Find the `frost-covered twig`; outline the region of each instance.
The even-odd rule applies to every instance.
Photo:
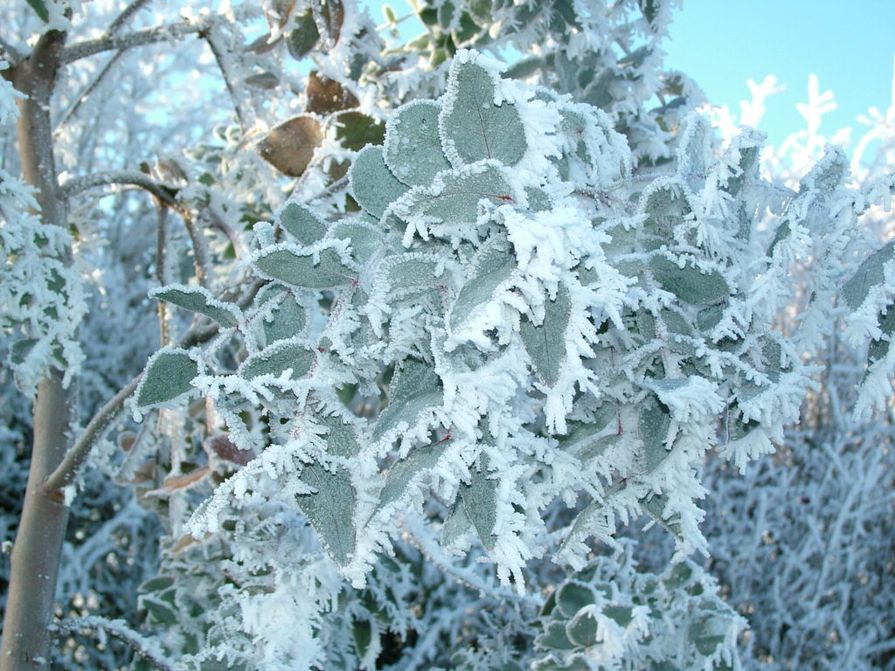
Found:
[[[18,51],[1,36],[0,37],[0,60],[5,60],[13,64],[20,60],[21,56]]]
[[[68,618],[55,623],[55,628],[61,631],[75,632],[86,629],[93,630],[98,633],[103,632],[123,642],[129,646],[139,655],[158,669],[165,671],[175,671],[175,664],[168,660],[158,644],[130,628],[123,620],[111,620],[96,616],[85,616],[74,618]]]
[[[227,50],[221,28],[219,24],[210,27],[203,35],[215,59],[232,102],[241,129],[245,133],[252,118],[252,110],[248,105],[245,97],[241,92],[245,88],[234,83],[236,77],[233,70],[236,65]]]
[[[101,186],[130,185],[139,187],[149,192],[167,205],[173,206],[175,202],[172,188],[156,181],[144,173],[136,171],[118,170],[96,173],[71,179],[61,186],[65,196],[70,198],[92,188]]]
[[[208,24],[204,22],[184,22],[161,25],[121,35],[108,34],[98,38],[75,43],[65,48],[61,55],[61,63],[66,64],[106,51],[115,50],[125,50],[139,46],[161,42],[177,40],[190,35],[196,35],[208,29]]]
[[[141,9],[150,1],[148,0],[133,0],[109,25],[107,32],[107,34],[112,35],[116,33]]]

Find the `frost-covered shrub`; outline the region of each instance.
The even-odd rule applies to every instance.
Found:
[[[502,586],[513,586],[520,598],[563,581],[534,567],[542,557],[582,570],[598,542],[616,546],[617,523],[650,515],[675,538],[677,560],[708,547],[700,531],[700,464],[713,445],[738,466],[773,450],[813,382],[800,354],[818,346],[855,245],[856,220],[872,197],[846,188],[847,164],[833,149],[802,182],[798,193],[780,191],[758,176],[759,139],[748,132],[720,148],[702,119],[691,116],[677,138],[676,160],[658,175],[638,172],[626,142],[601,110],[544,89],[501,78],[499,64],[476,52],[459,51],[451,65],[445,95],[434,101],[414,101],[396,110],[387,123],[384,144],[359,151],[348,174],[359,213],[328,220],[294,200],[278,210],[272,223],[256,224],[252,269],[264,284],[245,310],[195,287],[174,284],[152,292],[156,298],[204,315],[223,327],[211,345],[190,350],[165,348],[151,358],[135,398],[136,414],[197,394],[210,398],[235,448],[230,460],[246,462],[193,515],[188,528],[196,538],[226,538],[228,561],[267,585],[262,591],[221,585],[217,592],[240,604],[242,629],[257,648],[212,644],[192,660],[211,654],[271,668],[328,664],[330,626],[346,612],[331,605],[362,590],[396,546],[414,538],[441,553],[488,557]],[[671,663],[688,668],[738,664],[734,644],[738,621],[721,602],[708,597],[717,618],[709,628],[712,647],[695,633]],[[607,648],[571,641],[571,652],[633,668],[651,654],[615,642]],[[776,329],[779,312],[798,296],[805,296],[801,318],[785,335]],[[680,639],[681,621],[651,622],[650,640]],[[374,648],[400,627],[389,620],[362,636]],[[787,276],[811,259],[804,286],[792,287]],[[429,648],[401,650],[431,659],[443,654],[433,640]],[[374,658],[356,643],[354,663],[371,668]],[[613,627],[589,611],[603,641]],[[305,633],[284,638],[281,617]],[[645,620],[638,620],[625,641],[639,640]],[[635,607],[628,593],[606,607]],[[276,539],[275,557],[256,549]],[[771,208],[771,236],[760,228]]]

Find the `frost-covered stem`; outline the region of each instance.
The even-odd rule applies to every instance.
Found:
[[[182,217],[193,247],[194,257],[194,265],[197,280],[200,286],[207,288],[208,284],[210,263],[207,246],[203,233],[190,212],[184,208],[179,208],[178,211]]]
[[[61,489],[72,482],[80,466],[86,458],[94,443],[104,434],[105,430],[114,419],[126,400],[136,389],[140,379],[140,375],[133,379],[105,404],[100,410],[89,422],[86,428],[55,470],[46,480],[47,489],[56,490]]]
[[[115,64],[121,57],[125,51],[120,51],[111,57],[102,69],[96,76],[75,99],[56,126],[57,130],[65,125],[77,112],[83,103],[96,89]]]
[[[150,1],[148,0],[134,0],[110,23],[106,34],[115,34],[141,9]]]
[[[202,34],[206,40],[220,70],[226,87],[232,101],[241,130],[246,133],[253,116],[251,108],[242,92],[246,88],[234,83],[237,78],[233,71],[235,63],[229,53],[221,27],[216,23]]]
[[[158,209],[157,241],[156,248],[156,278],[161,286],[167,285],[167,259],[168,209],[160,203]],[[157,308],[158,312],[160,335],[160,346],[165,346],[169,344],[170,336],[167,305],[166,301],[158,301]]]
[[[72,178],[62,186],[62,190],[66,197],[70,198],[92,188],[101,186],[124,185],[136,186],[149,192],[161,201],[167,205],[175,205],[174,192],[172,188],[157,182],[147,175],[137,171],[119,170],[98,173]]]
[[[50,652],[50,624],[68,511],[60,491],[47,487],[45,481],[65,455],[70,411],[60,372],[51,370],[39,385],[33,408],[34,432],[31,461],[21,517],[12,553],[8,595],[0,647],[0,671],[18,671],[45,668]],[[17,133],[19,156],[24,180],[35,188],[43,222],[48,225],[66,226],[66,201],[59,196],[52,140],[50,104],[66,34],[53,29],[41,36],[29,57],[16,64],[12,77],[15,87],[29,97],[20,101]]]
[[[185,22],[161,25],[121,35],[112,35],[108,34],[96,39],[82,41],[71,45],[63,50],[61,58],[63,64],[68,64],[77,60],[110,50],[124,50],[143,45],[167,41],[174,41],[190,35],[196,35],[208,28],[207,23],[203,22]]]
[[[157,644],[132,629],[122,620],[112,620],[95,616],[83,616],[85,617],[70,618],[57,622],[55,627],[60,630],[74,632],[85,630],[103,631],[107,634],[125,643],[154,667],[163,671],[175,671],[175,665],[166,658]]]

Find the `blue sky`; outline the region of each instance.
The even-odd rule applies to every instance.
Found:
[[[821,132],[830,136],[837,128],[856,124],[855,117],[873,105],[884,111],[890,102],[893,61],[895,54],[895,0],[684,0],[683,9],[677,13],[666,44],[667,65],[683,71],[694,78],[713,102],[727,105],[738,113],[738,101],[749,96],[746,79],[761,81],[767,74],[774,74],[787,90],[768,99],[768,111],[760,127],[767,132],[771,141],[777,143],[790,132],[805,127],[794,105],[807,99],[807,80],[810,73],[818,74],[821,92],[832,89],[839,107],[826,117]]]

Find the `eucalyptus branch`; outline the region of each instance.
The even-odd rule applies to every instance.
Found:
[[[185,22],[165,24],[120,35],[114,34],[107,34],[99,38],[77,42],[63,49],[61,56],[61,63],[66,64],[103,52],[113,50],[125,50],[139,46],[161,42],[175,41],[187,36],[200,34],[207,30],[209,26],[207,22]]]
[[[90,189],[103,186],[126,185],[136,186],[149,192],[166,205],[173,207],[178,206],[175,197],[176,192],[172,187],[158,182],[142,172],[121,170],[96,173],[71,179],[61,187],[63,193],[68,199]]]
[[[158,669],[162,671],[175,671],[175,664],[168,660],[155,642],[146,638],[136,631],[132,629],[123,620],[113,620],[96,616],[84,616],[64,619],[55,623],[55,628],[60,631],[77,632],[83,630],[103,631],[107,634],[125,643],[144,659]]]
[[[215,25],[210,27],[203,35],[215,59],[232,102],[241,129],[245,134],[253,117],[251,108],[247,105],[245,97],[239,92],[244,88],[234,83],[235,75],[231,67],[231,60],[226,57],[225,51],[227,47],[223,43],[224,38],[222,34],[220,25]]]
[[[142,8],[149,3],[149,0],[133,0],[109,25],[107,32],[108,35],[115,34]]]
[[[56,131],[63,127],[77,112],[86,99],[93,93],[112,68],[125,52],[122,49],[111,57],[96,76],[78,95],[75,100],[64,114],[62,118],[56,125]]]

